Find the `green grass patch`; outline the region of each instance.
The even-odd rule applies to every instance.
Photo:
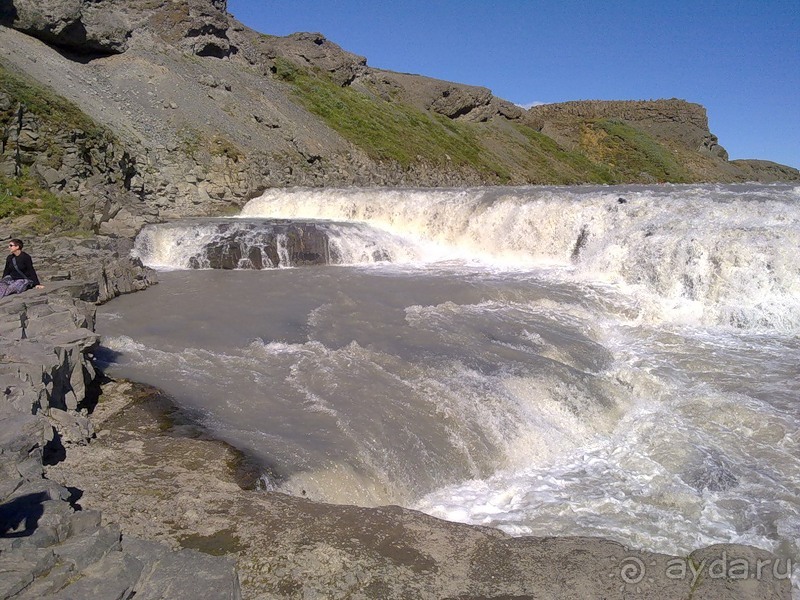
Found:
[[[28,193],[29,186],[26,181],[19,178],[8,178],[0,175],[0,219],[8,218],[25,215],[30,213],[32,208],[29,202],[25,199]]]
[[[291,62],[280,57],[276,57],[273,62],[273,65],[271,69],[272,74],[277,78],[283,81],[289,82],[293,82],[301,73],[300,69]]]
[[[542,133],[524,125],[515,125],[516,130],[524,136],[527,141],[525,152],[531,162],[531,170],[543,178],[542,182],[562,184],[576,184],[589,182],[593,183],[610,184],[615,182],[615,176],[607,166],[593,162],[583,154],[577,151],[566,150],[560,146],[551,138]]]
[[[76,234],[85,233],[80,227],[81,220],[76,199],[66,195],[57,195],[41,187],[27,173],[15,178],[0,176],[0,219],[13,218],[29,215],[34,217],[27,226],[28,232],[41,235],[54,232]]]
[[[587,124],[590,128],[605,134],[597,138],[606,166],[617,175],[619,181],[640,181],[645,177],[660,182],[682,183],[692,181],[689,173],[669,150],[644,132],[621,121],[612,119],[604,119]]]
[[[67,195],[57,196],[45,190],[39,202],[39,209],[32,227],[34,233],[41,234],[55,232],[76,234],[81,233],[80,224],[81,220],[78,210],[77,200]]]
[[[501,182],[509,179],[509,170],[480,144],[480,124],[453,121],[445,117],[420,110],[410,105],[385,100],[377,96],[346,87],[341,87],[323,75],[315,74],[284,61],[276,63],[275,76],[294,85],[294,94],[300,103],[346,139],[362,149],[373,159],[395,161],[405,167],[414,163],[425,162],[439,166],[470,167]]]

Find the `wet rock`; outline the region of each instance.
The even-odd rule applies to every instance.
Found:
[[[693,463],[681,477],[688,484],[699,491],[708,490],[714,492],[727,490],[738,485],[738,479],[724,458],[711,451],[698,449],[694,458]]]
[[[233,269],[240,268],[258,269],[280,267],[318,265],[329,264],[336,259],[330,248],[328,234],[323,228],[311,223],[279,222],[267,225],[254,225],[250,228],[245,224],[238,224],[235,230],[224,225],[220,225],[223,235],[208,244],[201,255],[194,258],[190,263],[193,268]]]
[[[590,234],[588,226],[584,225],[581,229],[575,242],[571,255],[571,259],[574,263],[580,258],[580,254],[586,245],[588,241]]]

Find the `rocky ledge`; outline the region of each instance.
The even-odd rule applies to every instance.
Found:
[[[73,448],[86,445],[95,433],[87,414],[97,397],[96,374],[90,358],[99,341],[94,329],[95,308],[101,286],[96,282],[48,282],[47,292],[35,291],[0,299],[0,499],[0,599],[54,599],[85,598],[100,599],[149,598],[241,598],[238,577],[232,560],[187,549],[176,552],[161,544],[121,534],[120,524],[104,522],[99,511],[83,508],[77,502],[81,491],[44,477],[45,466],[62,460]]]
[[[142,599],[221,598],[420,599],[647,598],[738,599],[791,598],[786,563],[765,551],[738,545],[717,545],[680,557],[633,550],[603,538],[515,538],[493,529],[446,522],[401,507],[366,508],[328,505],[255,488],[258,472],[241,454],[226,444],[209,438],[157,391],[125,382],[98,383],[90,358],[99,340],[93,330],[98,283],[48,283],[47,292],[30,292],[0,300],[0,588],[0,600],[43,598]]]

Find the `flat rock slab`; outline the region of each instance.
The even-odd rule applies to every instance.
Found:
[[[217,600],[242,600],[234,559],[227,561],[192,550],[183,550],[166,554],[154,564],[149,572],[143,576],[136,589],[136,600],[195,600],[199,598],[213,598]]]
[[[10,554],[6,552],[0,554],[0,598],[10,598],[25,588],[38,576],[50,570],[56,564],[56,558],[50,549],[26,549],[21,551]]]
[[[126,600],[133,597],[135,585],[141,574],[143,567],[142,563],[132,556],[125,553],[115,552],[107,555],[100,561],[84,571],[79,579],[56,594],[52,596],[52,600],[75,600],[84,599],[113,600]]]

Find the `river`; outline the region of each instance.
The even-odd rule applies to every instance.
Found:
[[[219,234],[219,220],[190,220],[146,227],[133,252],[159,272],[160,285],[100,307],[97,328],[104,340],[98,359],[110,374],[150,383],[164,389],[219,437],[252,454],[264,464],[266,487],[329,502],[369,505],[401,504],[447,519],[498,527],[515,535],[598,535],[646,549],[679,554],[716,542],[740,542],[766,548],[794,561],[800,552],[800,187],[786,185],[475,188],[469,189],[270,189],[226,222],[227,235],[241,227],[242,256],[249,256],[274,218],[318,223],[328,234],[333,265],[255,270],[247,257],[233,270],[207,269],[204,251]]]

